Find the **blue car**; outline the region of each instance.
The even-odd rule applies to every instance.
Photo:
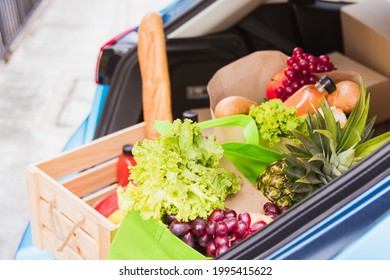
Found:
[[[319,1],[272,1],[177,0],[161,11],[167,38],[167,51],[172,90],[172,111],[174,118],[180,118],[185,110],[209,107],[208,83],[217,70],[242,57],[259,50],[278,50],[290,55],[297,45],[314,55],[336,52],[345,55],[343,35],[342,9],[355,2]],[[388,143],[346,173],[289,210],[267,226],[217,258],[223,259],[390,259],[390,244],[387,240],[390,233],[390,143]],[[64,150],[75,148],[101,137],[143,121],[141,83],[137,53],[137,27],[123,33],[102,46],[96,72],[97,87],[91,112],[69,141]],[[14,259],[54,259],[49,253],[36,248],[32,242],[30,228],[28,227]],[[382,132],[388,131],[390,118],[380,116],[381,122],[376,124],[377,131]]]

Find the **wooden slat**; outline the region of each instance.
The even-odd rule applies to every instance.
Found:
[[[42,227],[42,234],[44,241],[44,248],[49,251],[52,255],[56,257],[56,259],[63,260],[83,260],[84,258],[77,252],[76,252],[69,247],[66,246],[62,251],[58,251],[57,248],[58,244],[58,240],[55,234],[47,228],[46,227]]]
[[[57,209],[61,210],[62,213],[72,221],[76,221],[85,216],[85,221],[80,228],[89,233],[93,238],[98,239],[99,237],[99,230],[98,225],[104,226],[106,228],[110,231],[115,230],[115,225],[75,195],[56,181],[45,174],[40,172],[39,180],[40,190],[40,196],[48,202],[54,201]]]
[[[114,183],[116,180],[116,169],[117,157],[115,159],[108,161],[87,170],[66,181],[62,182],[62,185],[73,193],[80,198],[85,196],[102,188]]]
[[[138,124],[103,137],[95,140],[88,144],[64,153],[62,155],[46,161],[36,164],[37,167],[46,173],[46,174],[55,179],[59,179],[75,172],[78,172],[87,169],[100,163],[119,156],[121,152],[123,145],[128,144],[133,144],[138,141],[145,139],[145,127],[144,123]]]
[[[66,239],[68,234],[71,233],[74,223],[57,210],[52,211],[49,205],[45,200],[41,200],[40,207],[40,214],[42,218],[42,222],[45,227],[53,233],[57,238],[57,249],[61,244]],[[80,228],[76,228],[72,234],[69,240],[66,245],[79,254],[85,259],[99,259],[99,248],[98,241],[92,237]]]
[[[94,208],[98,203],[113,191],[115,191],[117,188],[118,186],[115,182],[115,184],[108,186],[92,194],[86,196],[82,198],[82,200],[92,207]]]
[[[26,182],[28,197],[29,206],[30,222],[32,236],[34,244],[43,249],[43,244],[41,228],[41,220],[39,214],[39,207],[40,195],[39,195],[38,174],[37,175],[38,169],[34,166],[28,166],[26,169]]]

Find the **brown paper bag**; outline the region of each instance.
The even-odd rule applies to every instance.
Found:
[[[215,118],[214,111],[216,104],[222,99],[229,96],[241,96],[246,97],[259,103],[266,99],[266,88],[269,82],[276,73],[287,66],[286,61],[288,56],[281,52],[277,51],[257,51],[233,62],[218,70],[208,83],[208,90],[210,101],[210,109],[212,118]],[[263,204],[268,201],[262,193],[243,176],[241,176],[244,181],[242,188],[237,194],[229,196],[226,202],[226,206],[240,212],[263,213]],[[214,133],[218,142],[222,143],[231,141],[236,142],[244,142],[244,138],[241,127],[218,127],[214,129]],[[357,73],[351,71],[347,72],[333,71],[332,72],[317,74],[318,77],[326,74],[336,83],[342,80],[348,80],[360,83],[361,76]],[[237,174],[241,173],[226,159],[224,159],[223,165]]]

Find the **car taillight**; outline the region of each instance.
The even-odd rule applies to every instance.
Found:
[[[95,80],[96,84],[100,84],[105,79],[101,76],[108,71],[107,67],[109,67],[110,53],[112,52],[105,52],[108,48],[109,47],[114,45],[122,38],[132,32],[137,28],[132,28],[123,32],[111,39],[103,45],[100,48],[97,60],[95,71]]]

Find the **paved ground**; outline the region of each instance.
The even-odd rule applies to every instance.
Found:
[[[107,1],[103,0],[45,0],[33,17],[9,60],[7,64],[0,64],[0,176],[1,180],[0,191],[0,259],[12,259],[16,251],[28,221],[28,210],[24,171],[25,166],[40,160],[58,155],[73,132],[81,123],[88,114],[95,89],[94,78],[95,64],[100,46],[119,33],[137,24],[145,13],[165,6],[170,0],[150,0],[146,1],[128,0]]]

